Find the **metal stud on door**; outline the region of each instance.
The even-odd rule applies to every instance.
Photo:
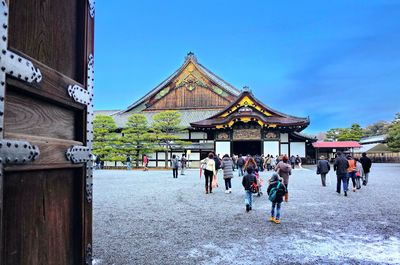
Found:
[[[4,164],[23,164],[34,161],[39,156],[40,152],[38,147],[30,144],[29,142],[12,139],[3,139],[4,133],[4,109],[5,91],[6,73],[14,77],[29,83],[41,81],[42,77],[40,70],[33,66],[32,62],[8,50],[8,19],[9,9],[6,2],[2,0],[0,7],[0,25],[1,23],[0,32],[1,37],[0,44],[1,53],[0,58],[0,139],[0,167]]]

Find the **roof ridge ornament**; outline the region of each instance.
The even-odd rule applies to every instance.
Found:
[[[242,92],[251,92],[251,88],[250,90],[249,86],[245,85],[244,87],[243,85]]]
[[[186,57],[185,58],[186,62],[188,60],[192,60],[196,62],[197,62],[197,58],[193,52],[191,51],[189,52],[188,52]]]

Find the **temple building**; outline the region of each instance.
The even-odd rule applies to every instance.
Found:
[[[183,150],[173,150],[169,155],[175,154],[180,156],[183,152],[187,153],[190,160],[195,163],[202,159],[211,151],[222,155],[226,154],[279,155],[283,154],[314,158],[315,154],[311,144],[315,139],[299,133],[310,124],[309,118],[298,117],[282,113],[267,106],[258,100],[246,86],[241,91],[223,80],[197,61],[194,53],[188,53],[182,66],[170,76],[149,92],[126,109],[121,111],[98,111],[94,113],[109,115],[115,119],[118,127],[123,128],[132,113],[143,113],[151,124],[154,114],[166,110],[177,110],[181,115],[181,125],[187,128],[186,133],[179,134],[181,139],[192,143]],[[165,167],[165,152],[157,152],[150,155],[150,166]]]

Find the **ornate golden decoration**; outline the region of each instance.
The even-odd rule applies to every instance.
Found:
[[[217,135],[217,139],[220,140],[228,140],[230,139],[229,134],[230,133],[224,132],[218,132]]]
[[[261,138],[261,130],[259,129],[235,129],[237,130],[233,130],[233,140],[260,140]]]

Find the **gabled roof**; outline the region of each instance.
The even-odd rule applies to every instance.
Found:
[[[376,135],[378,136],[365,137],[360,139],[360,144],[365,145],[363,144],[380,143],[384,143],[386,140],[386,135]]]
[[[204,120],[191,123],[191,127],[215,128],[231,127],[235,122],[240,121],[246,122],[253,121],[258,122],[261,126],[276,127],[278,126],[283,127],[287,126],[291,127],[296,131],[301,131],[310,124],[309,118],[302,118],[285,114],[269,107],[258,101],[246,86],[244,90],[236,100],[223,110],[212,116]]]
[[[354,141],[337,141],[335,142],[316,142],[312,144],[314,147],[315,148],[360,148],[361,146],[358,142]]]
[[[226,92],[234,96],[240,95],[240,91],[236,88],[216,75],[214,73],[198,62],[196,57],[193,52],[189,52],[185,58],[185,60],[182,66],[166,79],[146,94],[141,98],[132,104],[125,110],[121,111],[121,113],[127,112],[133,109],[146,102],[146,100],[157,94],[166,86],[181,74],[186,67],[187,67],[189,63],[193,63],[202,73],[214,83]]]

